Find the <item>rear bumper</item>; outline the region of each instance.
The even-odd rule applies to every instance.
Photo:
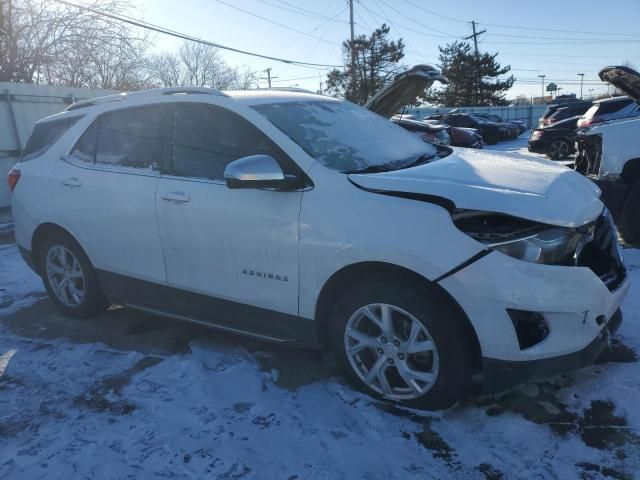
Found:
[[[483,358],[483,387],[485,391],[498,391],[508,387],[545,377],[582,368],[591,365],[608,346],[611,337],[618,329],[622,322],[622,312],[618,309],[610,319],[597,337],[588,345],[584,348],[572,353],[550,358],[526,361],[511,361],[488,358]]]

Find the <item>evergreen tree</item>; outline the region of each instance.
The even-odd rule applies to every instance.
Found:
[[[510,71],[510,66],[502,67],[496,60],[498,53],[493,54],[485,53],[479,54],[477,58],[469,44],[457,41],[443,47],[439,47],[440,53],[439,57],[440,63],[439,67],[444,75],[449,79],[449,83],[440,89],[429,90],[424,97],[427,102],[437,105],[453,107],[464,106],[478,106],[507,105],[508,103],[505,98],[506,91],[511,88],[515,80],[512,75],[503,80],[498,80],[498,76],[506,74]]]
[[[327,84],[327,91],[331,96],[341,97],[358,104],[364,104],[379,90],[393,79],[392,78],[404,68],[399,62],[404,56],[404,44],[402,39],[395,41],[388,40],[390,29],[388,25],[384,24],[369,36],[361,35],[354,39],[353,43],[349,40],[343,42],[344,69],[334,69],[328,73]],[[351,62],[351,51],[352,45],[355,51],[355,83]]]

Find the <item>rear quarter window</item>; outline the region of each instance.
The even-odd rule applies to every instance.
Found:
[[[599,104],[597,110],[596,108],[597,113],[601,115],[610,113],[614,113],[629,105],[633,101],[630,99],[626,100],[616,101],[610,102],[606,102]]]
[[[39,124],[36,124],[24,150],[20,161],[27,161],[37,157],[43,154],[65,133],[82,117],[76,116],[59,120],[51,121]]]

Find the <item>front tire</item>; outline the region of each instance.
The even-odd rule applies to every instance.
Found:
[[[625,242],[633,246],[640,246],[640,216],[638,213],[638,208],[640,205],[640,183],[636,183],[629,186],[629,190],[620,213],[618,227],[620,235]]]
[[[569,142],[565,139],[556,139],[551,142],[547,148],[547,155],[550,159],[555,160],[559,160],[568,157],[571,151],[571,146]]]
[[[100,288],[96,273],[86,255],[77,242],[67,235],[60,233],[56,233],[49,236],[42,242],[39,252],[39,269],[46,289],[52,301],[61,312],[68,316],[79,318],[84,318],[92,316],[104,310],[108,304]]]
[[[336,303],[331,316],[331,346],[338,364],[351,384],[358,389],[376,398],[414,408],[439,409],[448,408],[461,398],[470,385],[472,369],[472,348],[469,333],[459,312],[449,304],[435,288],[404,281],[389,282],[371,281],[350,288]]]

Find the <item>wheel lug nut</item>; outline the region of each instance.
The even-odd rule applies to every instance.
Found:
[[[379,348],[377,349],[377,353],[382,355],[383,353],[383,349]]]
[[[397,347],[401,344],[400,343],[398,340],[394,340],[393,344]]]
[[[401,360],[404,360],[405,357],[404,354],[398,354],[398,358]]]
[[[386,337],[381,337],[380,341],[384,344],[388,342],[387,341]]]
[[[394,364],[394,360],[391,358],[389,358],[388,361],[389,364]]]

